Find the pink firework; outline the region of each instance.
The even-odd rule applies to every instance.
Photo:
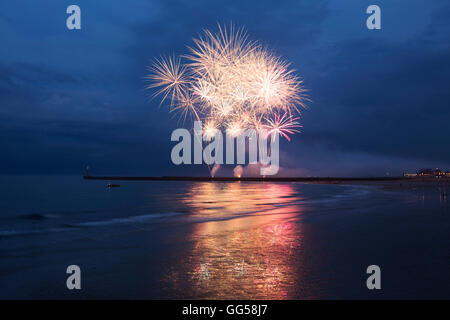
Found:
[[[281,116],[275,112],[272,119],[267,119],[268,124],[265,127],[269,130],[267,135],[270,135],[278,133],[289,141],[290,141],[289,133],[290,135],[300,132],[296,129],[302,127],[297,121],[300,117],[293,117],[285,113]]]

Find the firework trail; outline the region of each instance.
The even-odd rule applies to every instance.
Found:
[[[236,29],[231,25],[229,29],[219,27],[218,33],[214,34],[207,30],[198,38],[194,40],[195,46],[191,47],[188,55],[182,57],[184,62],[179,58],[172,57],[159,59],[149,68],[151,72],[146,78],[151,81],[147,88],[158,88],[155,95],[162,95],[162,101],[169,100],[171,111],[179,111],[184,118],[190,116],[205,123],[204,135],[211,139],[217,129],[226,129],[229,134],[236,136],[246,129],[254,129],[258,131],[265,128],[271,134],[278,133],[289,141],[289,134],[294,134],[300,126],[297,120],[306,99],[301,81],[293,72],[289,65],[257,42],[248,40],[246,33],[241,29]]]

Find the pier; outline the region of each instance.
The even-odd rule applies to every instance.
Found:
[[[340,182],[363,181],[387,181],[410,180],[410,179],[403,177],[325,177],[218,177],[196,176],[118,176],[95,176],[87,175],[82,177],[87,180],[109,180],[132,181],[197,181],[220,182],[232,182],[236,181],[253,182]]]

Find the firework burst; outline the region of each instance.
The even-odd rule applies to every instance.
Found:
[[[290,141],[289,133],[290,134],[301,132],[297,129],[303,127],[296,121],[300,118],[288,116],[286,113],[281,116],[278,114],[274,114],[273,118],[267,120],[267,124],[265,126],[268,130],[267,136],[272,135],[273,138],[275,134],[279,134],[285,138]]]
[[[212,138],[214,130],[222,128],[234,136],[247,129],[268,129],[270,134],[278,133],[289,141],[289,134],[294,134],[300,126],[297,120],[305,98],[301,80],[297,77],[287,63],[283,61],[257,42],[248,40],[247,34],[241,29],[236,29],[231,25],[229,29],[220,27],[216,34],[206,30],[203,35],[193,41],[196,46],[190,47],[190,53],[183,57],[184,64],[180,58],[171,57],[158,59],[150,69],[151,73],[146,78],[152,82],[147,88],[158,88],[155,94],[162,96],[162,102],[169,97],[171,110],[180,112],[184,117],[191,115],[197,120],[206,122],[206,136]]]
[[[148,68],[151,73],[147,78],[152,80],[152,83],[147,86],[147,89],[156,87],[160,88],[156,91],[155,95],[163,95],[161,102],[163,102],[170,94],[172,104],[177,100],[182,100],[182,97],[185,96],[185,89],[188,84],[188,79],[186,75],[186,68],[181,65],[181,60],[174,57],[164,58],[163,56],[160,60],[156,60],[152,67]]]

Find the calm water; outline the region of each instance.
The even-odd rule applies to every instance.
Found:
[[[108,190],[104,181],[84,181],[79,177],[0,177],[0,298],[61,298],[65,299],[114,298],[134,299],[153,298],[267,299],[404,298],[450,298],[450,213],[447,203],[436,188],[388,191],[366,186],[292,183],[241,183],[175,182],[120,182],[121,188]],[[373,292],[366,289],[366,267],[372,264],[380,265],[382,272],[382,290]],[[72,264],[79,265],[82,271],[82,291],[66,290],[66,267]]]

